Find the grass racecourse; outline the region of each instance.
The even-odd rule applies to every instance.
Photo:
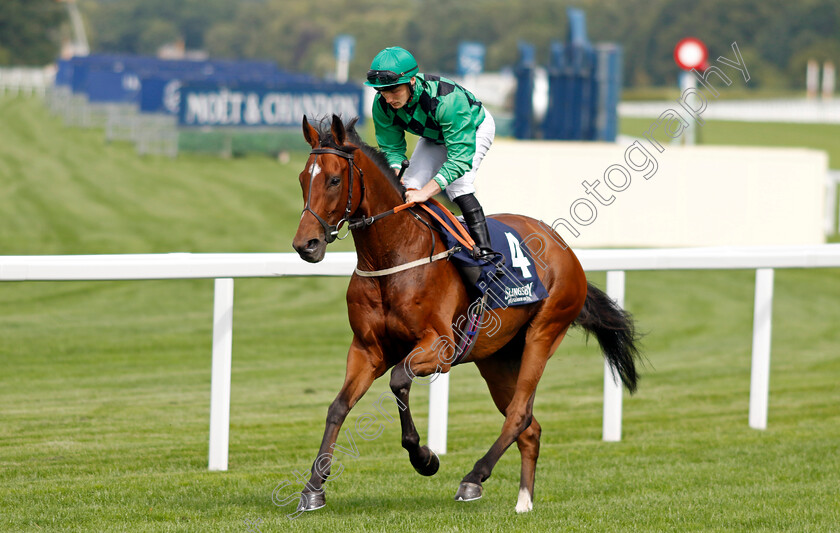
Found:
[[[327,508],[290,520],[294,507],[272,504],[272,491],[287,480],[277,500],[297,491],[296,473],[309,469],[319,444],[327,408],[342,382],[349,331],[344,294],[348,279],[265,279],[236,281],[229,472],[207,472],[213,280],[120,282],[0,283],[0,531],[261,531],[678,531],[840,531],[840,273],[836,270],[783,270],[776,273],[768,430],[755,432],[747,425],[754,276],[752,271],[634,272],[627,275],[627,303],[645,337],[646,364],[637,394],[624,400],[623,441],[601,442],[603,364],[595,341],[587,345],[579,332],[569,336],[549,363],[537,394],[535,413],[544,428],[533,513],[515,515],[520,456],[510,448],[485,484],[484,499],[467,504],[452,501],[458,482],[497,437],[502,422],[474,365],[452,371],[448,450],[435,477],[416,475],[399,443],[398,423],[386,423],[384,434],[372,441],[355,440],[359,457],[343,459],[344,471],[327,485]],[[102,131],[67,129],[36,99],[0,98],[0,250],[3,255],[194,252],[288,252],[302,204],[296,177],[305,158],[296,152],[285,166],[265,156],[230,159],[182,155],[175,160],[137,157],[129,144],[104,144]],[[419,430],[425,441],[428,393],[416,384],[411,397]],[[347,420],[351,425],[388,386],[380,379]],[[745,145],[778,138],[770,126],[758,125]],[[603,274],[593,274],[592,280],[603,287]]]

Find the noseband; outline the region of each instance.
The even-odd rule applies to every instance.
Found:
[[[343,236],[339,236],[340,229],[345,223],[350,221],[350,216],[353,212],[352,203],[354,176],[354,167],[358,172],[361,189],[361,198],[358,205],[364,200],[365,190],[363,175],[362,171],[354,161],[354,152],[350,153],[330,148],[315,148],[309,153],[317,155],[312,167],[309,190],[305,206],[302,212],[302,216],[307,212],[311,213],[322,226],[324,230],[326,243],[331,243],[337,239],[342,240],[346,238],[352,225],[348,225],[348,232]],[[315,174],[314,170],[317,165],[318,157],[322,154],[329,154],[341,157],[348,161],[348,182],[349,186],[347,202],[344,214],[337,224],[333,225],[328,224],[325,220],[310,208],[310,201]]]

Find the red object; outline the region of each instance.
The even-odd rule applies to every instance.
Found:
[[[704,70],[707,66],[708,52],[705,44],[698,39],[691,37],[683,39],[676,44],[674,51],[674,58],[678,66],[684,70],[688,71],[697,68]]]

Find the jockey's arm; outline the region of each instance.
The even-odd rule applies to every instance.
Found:
[[[463,93],[454,94],[439,103],[437,111],[437,117],[443,133],[444,143],[447,149],[447,159],[433,179],[443,189],[457,179],[461,177],[471,169],[476,150],[476,126],[473,121],[469,103]]]
[[[393,119],[386,114],[378,100],[382,97],[377,95],[377,99],[374,103],[372,111],[372,117],[374,121],[375,129],[375,135],[378,147],[385,155],[391,167],[397,171],[405,157],[407,147],[404,130],[393,124]]]
[[[454,95],[451,99],[441,101],[437,108],[438,117],[444,136],[444,143],[447,149],[447,159],[436,175],[423,187],[419,190],[406,192],[406,201],[422,202],[441,192],[444,188],[463,175],[472,168],[472,161],[475,154],[475,128],[472,123],[469,105],[465,97],[458,97]]]

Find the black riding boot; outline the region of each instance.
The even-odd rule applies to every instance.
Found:
[[[486,258],[494,253],[491,247],[491,242],[483,209],[473,194],[468,194],[459,197],[454,200],[460,207],[470,233],[476,244],[477,250],[473,249],[472,253],[475,258]]]

